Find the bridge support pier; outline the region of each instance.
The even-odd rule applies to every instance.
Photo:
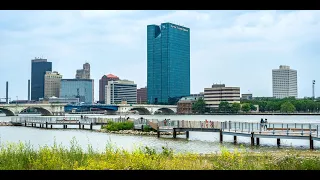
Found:
[[[251,146],[254,146],[254,132],[251,132]]]
[[[189,131],[186,131],[186,138],[189,139]]]
[[[314,148],[314,143],[311,135],[309,136],[310,140],[310,150],[313,150]]]
[[[173,128],[173,138],[176,138],[176,130],[177,129]]]
[[[46,129],[48,129],[48,123],[46,121]]]
[[[81,129],[81,123],[79,121],[79,129]]]
[[[260,138],[256,138],[256,143],[258,147],[260,144]]]
[[[90,130],[94,129],[93,128],[93,124],[91,122],[90,126]]]
[[[33,127],[33,123],[31,123],[31,127]]]
[[[84,125],[82,125],[82,129],[84,129]]]
[[[237,136],[234,136],[234,144],[237,144]]]
[[[51,128],[52,130],[52,126],[51,124]]]
[[[279,148],[280,144],[280,138],[277,138],[277,145]]]
[[[223,134],[221,128],[220,131],[220,143],[223,143]]]

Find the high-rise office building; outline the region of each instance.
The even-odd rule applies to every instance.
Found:
[[[89,63],[85,63],[84,65],[83,63],[83,69],[78,69],[76,72],[76,79],[90,79],[90,65]]]
[[[155,25],[147,25],[147,90],[148,100],[150,104],[167,103],[170,98],[176,98],[190,95],[190,29],[182,26],[169,23],[163,23],[159,26]]]
[[[45,75],[45,89],[44,98],[59,97],[60,97],[60,91],[62,75],[55,71],[54,72],[48,71],[47,71]]]
[[[291,66],[281,65],[280,64],[279,69],[273,69],[272,72],[273,93],[273,97],[278,98],[294,97],[296,98],[298,97],[297,82],[297,71],[289,68]]]
[[[99,81],[99,102],[104,104],[105,102],[105,87],[108,83],[108,81],[115,81],[120,80],[119,77],[112,74],[110,74],[106,75],[102,76],[102,77]]]
[[[52,62],[48,62],[47,59],[37,58],[35,58],[35,59],[31,61],[31,100],[39,101],[39,98],[43,98],[44,96],[44,83],[45,75],[47,71],[52,71]]]
[[[86,103],[91,104],[94,102],[94,80],[90,79],[62,79],[61,81],[60,98],[79,98],[79,101],[82,102]]]
[[[124,80],[121,80],[117,81],[109,81],[105,91],[105,100],[106,104],[119,104],[123,102],[127,102],[129,104],[136,104],[137,102],[137,85],[132,81]]]

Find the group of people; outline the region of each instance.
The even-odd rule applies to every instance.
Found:
[[[260,123],[261,129],[267,130],[267,123],[268,123],[266,118],[264,121],[262,117]]]

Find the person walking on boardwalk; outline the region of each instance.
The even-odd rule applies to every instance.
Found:
[[[268,124],[267,119],[265,119],[264,124],[265,122],[264,129],[267,130],[267,122]]]
[[[264,122],[263,118],[261,118],[260,125],[261,128],[264,128]]]

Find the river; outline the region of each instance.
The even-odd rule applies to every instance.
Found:
[[[87,148],[89,144],[96,150],[103,151],[108,143],[111,143],[117,147],[131,150],[139,146],[148,146],[160,150],[163,146],[166,147],[171,148],[176,152],[212,153],[221,151],[221,145],[219,142],[219,133],[201,132],[190,132],[189,140],[186,140],[185,135],[178,135],[176,140],[171,137],[173,136],[164,136],[160,138],[152,136],[122,135],[96,132],[87,130],[71,129],[46,129],[6,126],[2,126],[0,129],[0,142],[1,144],[9,142],[25,142],[29,143],[36,148],[40,146],[47,145],[51,146],[55,143],[68,147],[72,139],[76,139],[77,143],[83,148]],[[164,115],[127,115],[131,118],[138,118],[143,117],[149,119],[157,119],[161,120],[165,119],[178,120],[199,120],[228,121],[251,122],[259,122],[261,118],[267,118],[269,123],[277,122],[292,123],[320,123],[320,116],[313,116],[291,115],[287,116],[283,115],[265,115],[261,116],[257,115]],[[260,138],[260,148],[250,148],[250,138],[246,137],[238,137],[238,145],[233,145],[233,136],[224,135],[224,141],[223,146],[230,151],[241,148],[240,146],[250,151],[275,151],[279,149],[276,145],[276,139]],[[280,149],[284,148],[305,149],[309,148],[309,140],[281,139],[281,145]],[[101,117],[108,117],[113,118],[120,117],[117,115],[88,115],[86,116]],[[0,121],[10,121],[10,117],[7,117],[0,114]],[[314,145],[315,149],[320,149],[320,142],[314,140]],[[79,115],[68,115],[71,116],[81,116]],[[27,115],[19,115],[23,116]]]

